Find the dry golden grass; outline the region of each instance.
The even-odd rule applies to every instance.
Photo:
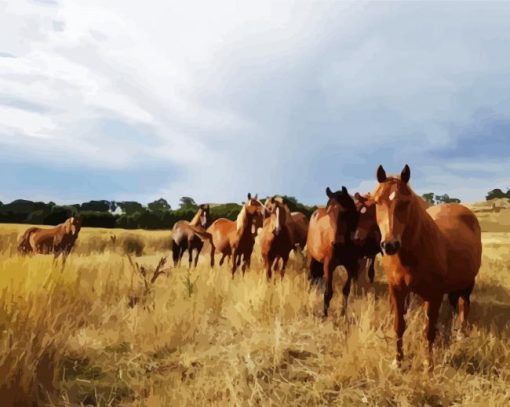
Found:
[[[113,231],[117,236],[116,243],[110,240],[110,230],[84,229],[80,234],[78,247],[69,258],[64,270],[48,256],[21,258],[14,251],[16,236],[25,226],[0,225],[0,405],[126,405],[130,406],[239,405],[510,405],[510,250],[510,233],[484,233],[484,258],[473,300],[471,319],[473,326],[468,337],[461,340],[450,339],[448,324],[449,310],[445,302],[435,354],[436,369],[429,375],[424,367],[425,343],[422,333],[424,317],[418,298],[413,301],[405,337],[406,365],[400,370],[392,368],[395,347],[392,323],[383,275],[377,270],[376,283],[365,295],[361,288],[351,297],[347,320],[341,319],[339,312],[343,272],[337,271],[331,316],[325,322],[319,317],[322,307],[322,294],[315,289],[310,291],[302,258],[292,259],[287,275],[268,284],[262,272],[259,253],[255,252],[252,268],[244,277],[238,275],[233,281],[227,268],[209,269],[206,258],[202,258],[197,271],[178,268],[157,279],[153,290],[145,291],[142,280],[125,253],[131,251],[133,260],[152,270],[162,255],[169,255],[169,232]],[[144,257],[135,257],[126,241],[142,242]],[[139,298],[134,306],[129,305],[133,297]]]

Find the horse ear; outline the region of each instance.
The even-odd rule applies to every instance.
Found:
[[[381,183],[385,182],[387,178],[386,173],[382,165],[379,165],[378,169],[377,170],[377,179],[379,183]]]
[[[274,195],[273,197],[271,197],[269,201],[270,203],[274,203],[275,201]]]
[[[254,198],[256,200],[258,200],[258,193],[257,193]]]
[[[348,195],[348,191],[346,187],[344,186],[342,186],[342,192],[344,195]]]
[[[410,167],[406,164],[401,173],[401,181],[407,184],[409,182],[411,173],[410,172]]]
[[[357,192],[354,194],[354,198],[359,201],[362,199],[361,194],[360,196],[359,192]]]
[[[251,193],[248,193],[247,196],[248,200],[251,200]]]
[[[326,195],[329,197],[327,198],[332,198],[333,194],[329,187],[327,187],[326,190]]]

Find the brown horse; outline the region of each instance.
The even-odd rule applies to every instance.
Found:
[[[318,208],[311,217],[307,239],[308,267],[312,281],[318,281],[322,275],[326,285],[324,296],[324,317],[328,315],[329,304],[333,294],[333,272],[337,266],[343,265],[346,269],[348,277],[343,289],[343,305],[341,311],[345,316],[348,296],[350,292],[351,280],[357,276],[358,258],[358,253],[353,241],[353,236],[356,230],[359,216],[355,203],[345,187],[334,193],[328,187],[326,191],[328,202],[326,208]]]
[[[358,225],[354,237],[354,242],[360,252],[360,257],[366,258],[369,263],[368,276],[371,283],[374,283],[375,271],[375,258],[381,251],[380,247],[381,237],[376,217],[376,208],[375,203],[370,194],[366,194],[362,195],[356,192],[355,197],[355,202],[359,215]]]
[[[292,248],[294,251],[301,250],[305,247],[308,232],[309,222],[308,218],[302,213],[297,211],[293,212],[289,211],[288,207],[284,202],[282,198],[274,196],[274,197],[266,199],[264,203],[265,212],[265,218],[269,217],[274,210],[275,203],[283,204],[283,208],[286,212],[286,222],[292,241]]]
[[[190,222],[182,220],[175,223],[172,230],[172,252],[174,267],[180,264],[186,250],[188,250],[189,258],[189,267],[191,267],[193,260],[193,251],[196,250],[196,254],[194,262],[194,267],[197,266],[199,256],[204,244],[204,239],[212,242],[211,235],[205,231],[210,222],[210,208],[208,204],[203,204],[199,206],[196,214]],[[211,267],[215,264],[211,261]]]
[[[378,184],[373,194],[376,205],[376,215],[382,238],[381,246],[383,253],[382,264],[388,280],[390,295],[395,318],[394,327],[397,336],[396,345],[396,360],[398,364],[403,358],[403,336],[406,326],[404,317],[407,309],[406,303],[409,292],[417,293],[425,302],[427,321],[425,332],[428,341],[429,359],[429,368],[432,368],[432,348],[436,333],[436,324],[443,295],[447,294],[455,313],[459,307],[459,318],[463,329],[469,312],[470,298],[481,263],[481,230],[476,216],[467,208],[459,204],[444,204],[425,209],[424,201],[413,192],[408,183],[410,178],[410,169],[406,164],[399,177],[388,177],[383,167],[379,166],[377,173]]]
[[[44,229],[37,227],[32,227],[26,230],[18,241],[18,251],[22,254],[54,254],[55,259],[62,254],[64,262],[71,251],[74,245],[80,231],[82,222],[80,218],[75,217],[71,217],[63,223],[58,225],[54,228]]]
[[[262,223],[262,216],[263,206],[258,200],[256,195],[253,199],[249,192],[247,201],[244,204],[235,222],[224,218],[217,219],[206,231],[212,236],[211,257],[211,262],[213,265],[215,252],[217,249],[222,255],[220,262],[221,267],[226,257],[232,257],[232,275],[233,277],[238,266],[242,263],[243,274],[248,267],[249,269],[256,234],[258,229]]]
[[[261,252],[268,279],[271,279],[273,267],[277,269],[279,260],[282,259],[282,266],[280,270],[281,279],[283,278],[290,251],[294,248],[292,230],[288,227],[292,220],[287,220],[291,217],[290,212],[285,204],[273,197],[266,200],[266,210],[270,213],[264,221],[263,227],[260,233],[260,242]]]

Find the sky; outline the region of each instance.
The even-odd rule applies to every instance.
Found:
[[[0,0],[0,202],[21,198],[71,204],[95,199],[151,201],[164,196],[174,207],[181,196],[191,196],[198,202],[241,202],[249,191],[263,197],[275,194],[293,195],[305,203],[318,204],[326,202],[325,188],[340,189],[343,184],[353,193],[374,190],[376,166],[383,164],[388,173],[399,173],[407,162],[411,168],[411,184],[418,193],[448,194],[468,202],[482,200],[489,189],[510,187],[510,2],[414,2],[260,1],[254,2],[212,1],[43,0]]]

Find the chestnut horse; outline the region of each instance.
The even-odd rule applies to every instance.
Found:
[[[253,199],[249,192],[247,198],[235,222],[224,218],[217,219],[206,231],[212,236],[211,255],[211,264],[213,264],[216,249],[222,254],[219,265],[222,265],[226,257],[232,257],[232,278],[238,266],[242,263],[243,274],[250,265],[251,257],[258,228],[262,225],[263,210],[263,206],[258,200],[256,195]]]
[[[359,215],[358,225],[354,237],[354,242],[359,251],[360,251],[359,256],[365,258],[369,261],[368,276],[371,283],[374,283],[375,271],[375,258],[381,251],[380,245],[381,237],[376,217],[376,210],[375,203],[370,194],[363,194],[355,193],[355,202]]]
[[[404,356],[403,347],[403,336],[406,326],[404,318],[407,310],[406,302],[409,292],[417,293],[424,301],[427,318],[425,333],[428,342],[428,355],[429,368],[432,369],[432,348],[436,333],[436,325],[443,295],[448,294],[450,303],[456,313],[459,308],[459,320],[463,329],[470,309],[470,298],[481,263],[482,246],[480,225],[472,211],[457,203],[438,205],[425,209],[425,202],[414,193],[408,183],[410,178],[410,168],[406,165],[402,171],[400,177],[388,176],[381,165],[377,171],[378,184],[373,194],[376,205],[376,216],[382,237],[381,246],[383,253],[382,264],[387,277],[394,316],[394,328],[396,332],[396,360],[399,365]]]
[[[204,244],[204,240],[208,240],[211,241],[211,236],[206,231],[207,226],[210,224],[210,208],[208,204],[200,205],[196,214],[190,222],[182,220],[175,223],[172,230],[172,251],[174,266],[177,266],[181,261],[185,251],[188,250],[189,258],[189,267],[191,267],[193,260],[193,251],[196,250],[196,254],[194,262],[194,267],[197,266],[199,256]],[[212,262],[211,267],[214,265]]]
[[[276,271],[280,258],[282,261],[282,265],[280,271],[281,278],[283,278],[290,252],[293,248],[293,236],[288,224],[292,223],[290,212],[287,207],[283,202],[272,197],[266,200],[266,212],[270,212],[268,216],[264,221],[263,227],[260,233],[260,242],[261,252],[268,279],[271,279],[273,267]]]
[[[274,197],[266,199],[264,203],[265,212],[265,217],[269,217],[274,210],[275,202],[283,205],[283,208],[286,212],[286,222],[292,241],[292,248],[294,251],[301,250],[305,247],[308,232],[309,222],[307,218],[303,213],[296,211],[290,212],[287,205],[286,205],[281,197]]]
[[[22,254],[54,254],[55,259],[62,254],[64,262],[71,251],[74,245],[80,231],[82,222],[80,218],[76,217],[72,217],[67,219],[64,223],[58,225],[53,228],[45,229],[37,227],[32,227],[26,230],[22,236],[18,239],[18,251]]]
[[[341,311],[345,316],[348,296],[350,292],[351,280],[357,276],[358,256],[353,240],[353,236],[356,230],[359,216],[355,203],[344,186],[341,190],[333,193],[328,186],[326,190],[328,201],[326,208],[318,208],[311,217],[307,239],[308,267],[312,281],[317,281],[322,275],[326,284],[326,289],[324,295],[324,316],[327,317],[329,304],[333,294],[333,272],[338,265],[346,268],[348,277],[343,289],[343,303]]]

